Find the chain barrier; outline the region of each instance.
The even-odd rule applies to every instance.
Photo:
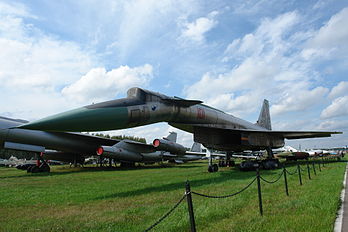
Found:
[[[261,176],[260,175],[260,179],[267,183],[272,184],[278,182],[283,175],[285,173],[283,172],[282,171],[278,178],[274,181],[269,181],[264,178]]]
[[[298,171],[299,170],[294,170],[296,171],[292,173],[290,172],[286,169],[285,170],[289,175],[293,175],[297,173]]]
[[[152,225],[145,230],[144,232],[150,231],[152,229],[160,223],[172,213],[182,202],[186,197],[187,195],[187,193],[185,193],[180,200],[176,203],[172,209],[171,209],[157,221]]]
[[[200,193],[198,193],[193,191],[190,193],[197,195],[208,198],[226,198],[231,197],[237,195],[241,193],[247,189],[255,182],[257,178],[255,177],[248,185],[241,190],[235,193],[227,195],[221,196],[213,196]]]
[[[247,185],[244,188],[237,192],[228,195],[220,196],[216,196],[208,195],[196,192],[190,190],[189,184],[187,181],[186,191],[185,193],[177,203],[165,214],[152,225],[145,230],[144,231],[146,232],[151,230],[169,216],[183,201],[186,198],[191,201],[191,206],[192,208],[192,203],[191,194],[193,194],[204,197],[209,198],[219,198],[219,199],[232,197],[237,195],[243,192],[247,189],[257,180],[258,180],[258,185],[260,184],[260,180],[261,180],[267,183],[272,184],[278,182],[281,178],[284,175],[286,186],[286,191],[287,195],[289,195],[288,193],[286,177],[286,173],[290,175],[294,175],[297,173],[299,174],[300,184],[302,185],[301,171],[305,172],[306,170],[307,169],[302,169],[300,165],[298,164],[297,163],[297,168],[298,169],[293,172],[288,171],[284,166],[283,170],[279,175],[276,180],[272,181],[270,181],[264,178],[260,175],[258,171],[257,172],[257,176]],[[262,201],[263,200],[259,199],[260,209],[261,216],[263,214],[262,211]],[[261,198],[260,192],[261,190],[259,185],[258,189],[259,193],[259,198]],[[193,224],[193,230],[190,231],[195,231],[195,226]],[[309,173],[309,167],[307,162],[307,168]],[[193,209],[191,209],[192,211],[193,213]]]

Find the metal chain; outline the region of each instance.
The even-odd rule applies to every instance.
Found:
[[[292,173],[290,172],[286,169],[285,170],[289,175],[293,175],[297,173],[298,171],[296,168],[295,172]]]
[[[269,181],[265,179],[261,176],[260,175],[260,179],[267,183],[271,184],[275,183],[280,180],[280,179],[284,173],[283,171],[282,171],[279,176],[275,181]]]
[[[185,193],[180,200],[176,203],[172,209],[171,209],[157,221],[152,225],[145,230],[145,232],[149,231],[159,224],[161,222],[171,214],[180,204],[185,199],[187,195],[187,193]]]
[[[197,195],[208,198],[226,198],[231,197],[237,195],[241,193],[251,186],[254,183],[257,178],[255,177],[248,185],[241,190],[235,193],[227,195],[221,196],[215,196],[207,195],[200,193],[198,193],[193,191],[190,193]]]

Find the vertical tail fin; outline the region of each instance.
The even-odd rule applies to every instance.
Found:
[[[194,142],[190,150],[192,152],[201,152],[202,151],[201,148],[201,144],[196,142]]]
[[[269,110],[269,104],[268,100],[264,99],[264,100],[260,114],[256,124],[269,130],[272,130],[271,125],[271,120]]]
[[[177,133],[175,132],[169,132],[170,134],[165,138],[163,138],[169,141],[176,142],[177,140]]]

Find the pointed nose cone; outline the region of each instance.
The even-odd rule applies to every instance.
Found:
[[[48,131],[69,131],[73,132],[92,131],[101,131],[126,128],[128,121],[128,112],[127,107],[116,107],[94,108],[93,109],[85,107],[80,108],[58,114],[25,124],[18,128],[28,129]]]

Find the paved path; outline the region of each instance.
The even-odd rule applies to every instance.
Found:
[[[348,164],[347,163],[344,181],[343,183],[345,187],[342,191],[341,195],[341,199],[343,202],[343,204],[338,212],[338,218],[336,219],[334,231],[337,232],[348,232],[348,184],[347,186],[348,181],[348,177],[347,172],[348,168]]]

